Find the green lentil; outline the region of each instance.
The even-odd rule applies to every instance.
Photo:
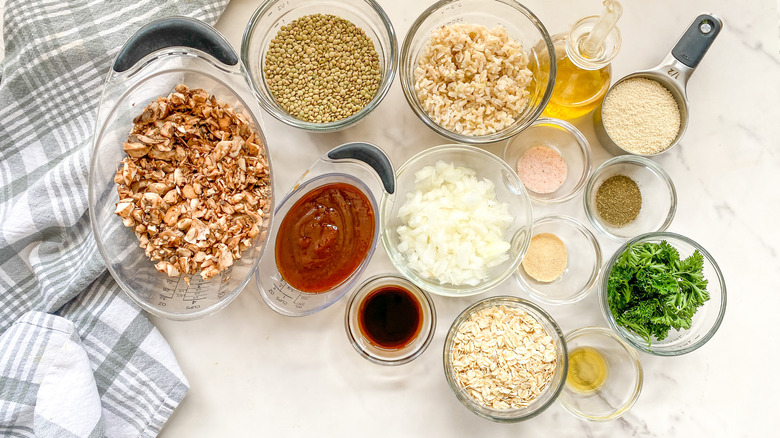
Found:
[[[624,226],[635,220],[641,210],[642,202],[641,192],[636,182],[628,176],[619,174],[610,177],[603,181],[596,191],[595,200],[596,212],[604,221],[610,225],[618,227]]]
[[[378,54],[372,42],[362,29],[345,19],[333,15],[315,14],[301,17],[282,27],[270,44],[265,60],[264,70],[268,86],[275,99],[290,115],[304,121],[318,123],[328,123],[349,117],[367,105],[377,93],[381,76]]]

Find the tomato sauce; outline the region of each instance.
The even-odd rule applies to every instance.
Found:
[[[371,203],[364,193],[354,186],[344,183],[332,183],[314,189],[306,194],[293,205],[283,219],[277,234],[275,252],[277,267],[286,282],[302,292],[319,293],[333,289],[353,273],[366,257],[371,247],[375,231],[375,214]]]

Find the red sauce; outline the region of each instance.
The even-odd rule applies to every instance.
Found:
[[[301,291],[313,293],[325,292],[340,284],[358,268],[369,252],[375,232],[373,207],[364,193],[352,185],[341,183],[334,183],[319,187],[306,194],[293,205],[283,219],[277,234],[275,251],[277,268],[288,284]]]
[[[358,310],[358,319],[360,330],[370,343],[380,348],[389,349],[397,349],[404,348],[417,338],[421,330],[423,321],[421,304],[413,293],[399,286],[387,285],[372,291],[366,295]]]

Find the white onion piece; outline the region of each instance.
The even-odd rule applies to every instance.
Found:
[[[487,179],[477,179],[475,170],[440,161],[434,165],[421,168],[415,175],[415,191],[407,194],[406,202],[400,207],[398,215],[402,223],[396,230],[400,240],[398,250],[406,257],[408,266],[423,278],[435,280],[443,284],[476,286],[487,279],[489,269],[499,265],[509,258],[510,244],[502,238],[513,221],[508,209],[508,204],[497,201],[494,183]]]

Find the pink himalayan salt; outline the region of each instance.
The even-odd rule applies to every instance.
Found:
[[[520,178],[527,189],[537,193],[543,194],[552,193],[563,185],[567,175],[568,169],[566,162],[560,154],[554,149],[548,146],[535,146],[524,153],[518,161],[517,166],[517,171]]]

